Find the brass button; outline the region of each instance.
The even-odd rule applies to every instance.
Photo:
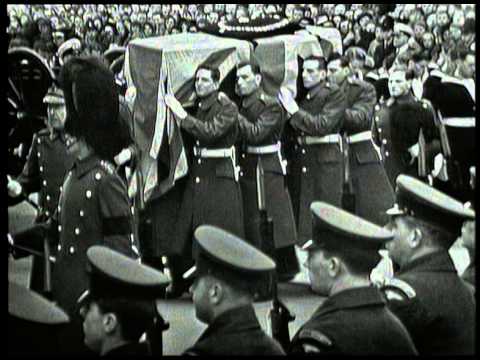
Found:
[[[86,198],[90,199],[92,196],[92,192],[89,190],[87,190],[86,193]]]
[[[47,186],[47,181],[45,180],[43,180],[42,184],[44,185],[42,186]]]
[[[80,217],[84,217],[84,211],[82,210],[81,209],[79,213]]]
[[[379,111],[380,110],[380,106],[378,105],[375,106],[375,111]]]
[[[383,139],[382,142],[383,144],[387,144],[387,140],[385,139]]]
[[[382,133],[382,128],[378,128],[378,132],[381,133]]]
[[[202,162],[200,158],[197,160],[198,164],[201,164]]]
[[[80,229],[79,228],[75,228],[75,235],[79,235],[80,233]]]
[[[40,144],[41,144],[41,142],[40,138],[37,138],[37,143]]]
[[[70,246],[69,250],[70,254],[74,254],[75,250],[73,246]]]
[[[305,173],[307,172],[307,168],[306,167],[302,167],[302,172]]]
[[[52,200],[51,199],[51,198],[48,194],[46,197],[47,202],[48,201]]]
[[[101,175],[98,171],[95,175],[95,178],[98,182],[100,180],[102,176]]]
[[[302,154],[306,154],[306,150],[302,148],[301,152]]]
[[[40,166],[39,169],[40,172],[43,172],[44,169],[43,166]]]
[[[201,178],[197,177],[196,176],[195,181],[197,184],[200,183],[200,179]]]
[[[135,213],[133,205],[131,208],[131,214],[134,215]]]
[[[40,152],[37,152],[37,157],[40,157],[41,156]]]
[[[380,119],[378,116],[375,116],[375,120],[377,123]]]
[[[386,158],[387,157],[389,156],[389,152],[387,150],[385,153]]]
[[[50,212],[48,211],[46,211],[45,214],[48,218],[50,216]]]
[[[57,251],[60,252],[62,248],[63,247],[59,244],[57,247]]]

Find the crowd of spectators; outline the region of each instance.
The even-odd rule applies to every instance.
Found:
[[[230,24],[235,23],[244,24],[263,18],[282,19],[286,18],[293,22],[298,22],[300,26],[311,25],[337,28],[341,33],[344,51],[352,47],[364,49],[368,69],[389,69],[395,61],[407,63],[412,58],[428,63],[435,63],[445,72],[453,75],[455,61],[467,53],[475,53],[475,4],[279,4],[196,4],[158,5],[76,4],[38,5],[8,5],[10,47],[25,46],[32,48],[49,62],[56,55],[61,44],[72,38],[80,39],[83,54],[100,55],[112,47],[125,46],[131,39],[187,32],[197,32],[210,25]]]

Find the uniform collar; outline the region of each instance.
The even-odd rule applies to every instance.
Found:
[[[416,272],[455,272],[456,274],[456,269],[454,265],[448,252],[443,250],[440,250],[413,260],[407,264],[400,270],[398,275],[414,270]]]
[[[258,89],[251,94],[243,98],[242,103],[242,107],[244,108],[248,108],[258,99],[260,99],[263,93],[262,92],[260,89]]]
[[[387,101],[387,106],[391,106],[394,104],[402,104],[415,101],[415,99],[412,93],[410,91],[406,94],[396,99],[392,97],[390,97]]]
[[[100,161],[101,161],[99,157],[97,155],[93,154],[82,160],[77,160],[74,165],[73,168],[78,178],[82,177],[84,175],[97,166]]]
[[[208,327],[199,339],[199,341],[209,337],[212,334],[221,332],[222,334],[235,333],[247,330],[256,329],[260,329],[260,325],[256,316],[252,305],[247,305],[239,307],[227,311],[216,318]]]
[[[213,92],[213,93],[209,95],[205,98],[201,98],[198,104],[200,110],[205,111],[211,108],[213,104],[216,100],[218,96],[218,92],[216,91]]]
[[[310,100],[316,97],[322,90],[324,88],[328,85],[327,84],[326,82],[321,82],[313,88],[307,93],[306,99],[309,100]]]
[[[328,313],[348,308],[352,308],[363,307],[371,305],[383,305],[385,302],[381,294],[377,288],[372,286],[368,287],[363,287],[348,289],[331,296],[317,309],[313,317],[321,316]]]

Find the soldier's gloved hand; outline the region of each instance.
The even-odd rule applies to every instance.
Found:
[[[130,148],[125,148],[127,149],[124,149],[118,154],[114,157],[114,160],[117,165],[122,165],[131,160],[132,156],[132,152]]]
[[[186,118],[188,114],[180,103],[173,95],[167,94],[165,97],[165,102],[168,107],[173,112],[176,117],[182,120]]]
[[[8,193],[9,196],[14,198],[20,196],[20,195],[22,192],[22,188],[21,184],[17,181],[12,179],[8,174],[7,176],[8,181],[7,185]]]
[[[411,156],[411,163],[413,163],[416,157],[417,159],[419,155],[419,144],[417,143],[409,148],[408,151]]]
[[[290,91],[282,86],[278,95],[278,99],[287,112],[291,115],[295,114],[299,109],[299,108]]]

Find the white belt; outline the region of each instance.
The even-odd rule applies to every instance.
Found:
[[[298,137],[297,140],[300,145],[307,145],[324,144],[328,144],[341,143],[342,137],[338,134],[331,134],[333,135],[329,135],[321,137],[308,136],[302,137]]]
[[[280,151],[281,147],[281,141],[276,144],[263,146],[248,146],[246,150],[247,153],[252,154],[271,154]]]
[[[194,147],[194,155],[198,157],[205,158],[234,158],[235,152],[235,148],[233,145],[231,148],[211,149]]]
[[[475,117],[450,117],[448,118],[443,118],[442,121],[444,125],[452,127],[460,127],[464,128],[469,127],[475,127],[476,119]]]
[[[370,131],[365,131],[360,133],[347,137],[347,141],[351,144],[369,140],[373,139],[372,138],[372,132]]]

